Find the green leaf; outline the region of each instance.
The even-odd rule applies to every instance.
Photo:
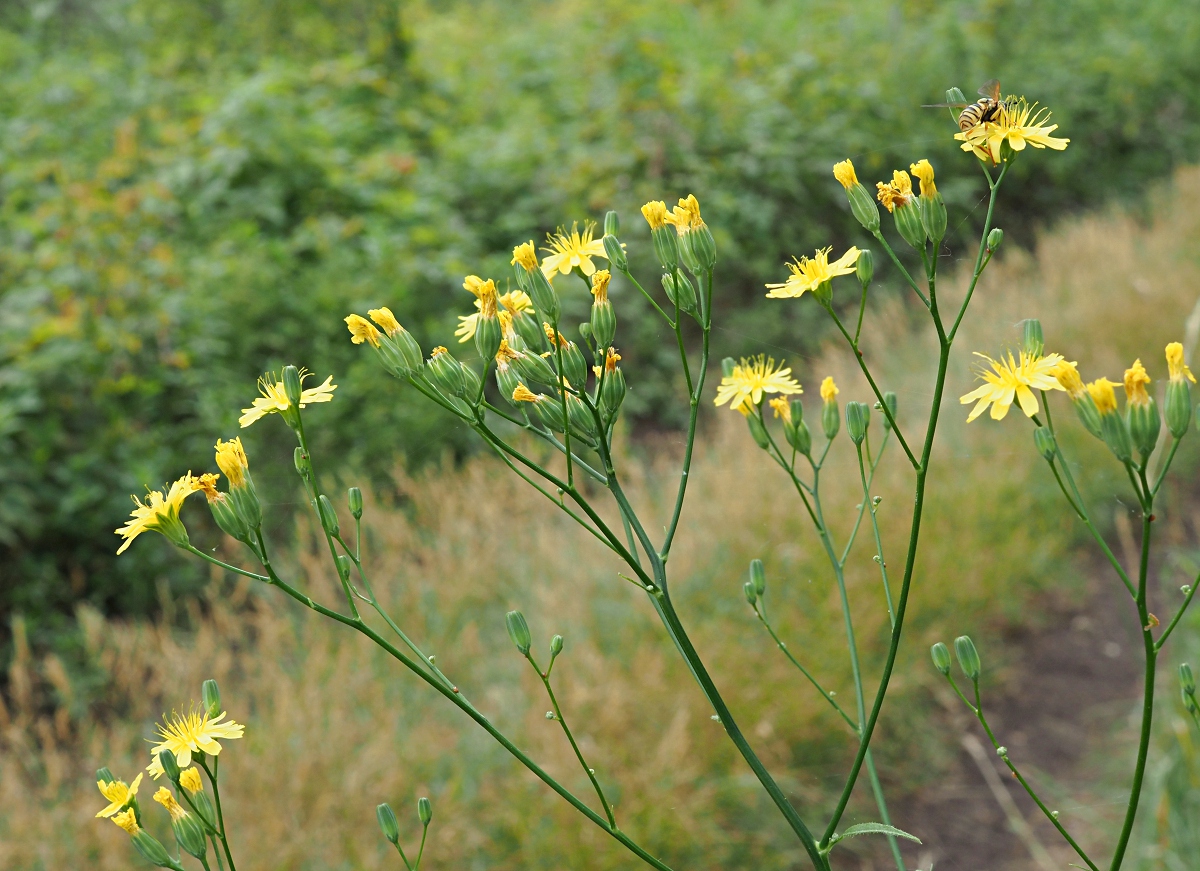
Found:
[[[869,834],[881,834],[905,838],[920,844],[920,839],[913,835],[892,826],[873,822],[868,822],[851,826],[844,833],[836,834],[831,838],[829,846],[831,847],[836,843],[844,839]]]

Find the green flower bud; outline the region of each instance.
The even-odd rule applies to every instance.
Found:
[[[886,432],[892,428],[892,422],[896,417],[898,409],[898,399],[897,394],[891,391],[884,392],[884,402],[890,414],[890,418],[886,413],[884,416],[883,425]]]
[[[1093,436],[1103,439],[1100,413],[1093,398],[1088,393],[1084,393],[1077,398],[1073,398],[1073,403],[1079,420]]]
[[[866,435],[870,420],[870,409],[865,403],[852,401],[847,403],[846,410],[846,417],[847,433],[856,446],[861,444]]]
[[[106,767],[101,767],[96,773],[97,782],[110,783],[116,780],[110,769]]]
[[[377,818],[382,832],[385,838],[394,845],[397,844],[399,837],[398,822],[395,813],[387,802],[377,805]]]
[[[731,377],[736,366],[736,361],[731,357],[724,357],[721,362],[723,377]]]
[[[1161,427],[1161,421],[1155,400],[1150,396],[1149,401],[1139,402],[1128,402],[1126,406],[1127,421],[1131,440],[1144,461],[1153,451],[1157,443]]]
[[[524,351],[514,362],[514,366],[521,377],[527,382],[538,384],[553,388],[557,386],[557,381],[554,370],[548,360],[535,353]]]
[[[448,350],[442,347],[438,347],[433,350],[427,364],[427,375],[437,389],[446,397],[455,396],[462,397],[465,392],[465,385],[461,365]]]
[[[481,358],[486,361],[492,359],[499,348],[502,337],[500,322],[497,316],[485,317],[481,315],[477,320],[475,335],[476,348]]]
[[[619,216],[617,212],[612,209],[606,212],[603,224],[604,234],[614,236],[619,236]]]
[[[948,220],[946,207],[940,193],[935,193],[931,196],[925,195],[919,196],[918,203],[922,224],[928,236],[936,245],[945,235]]]
[[[420,797],[417,803],[418,817],[423,826],[427,827],[430,823],[432,819],[432,806],[429,798],[425,797]]]
[[[506,625],[510,638],[521,654],[527,657],[531,646],[531,635],[526,621],[521,612],[514,610],[506,613]]]
[[[785,427],[785,432],[789,445],[803,455],[808,456],[811,451],[811,444],[812,440],[811,433],[805,421],[801,420],[793,421],[792,427]]]
[[[1045,460],[1049,461],[1053,460],[1056,454],[1056,445],[1053,433],[1047,427],[1039,427],[1034,430],[1034,439],[1035,447]]]
[[[561,348],[563,374],[572,386],[581,389],[586,385],[588,368],[582,352],[577,344],[573,342],[569,342]]]
[[[750,562],[749,571],[750,579],[757,595],[762,596],[765,592],[765,586],[766,582],[764,565],[761,559],[756,558]]]
[[[750,413],[746,418],[750,432],[755,442],[760,448],[765,450],[769,447],[770,441],[769,437],[759,413]]]
[[[174,869],[182,871],[182,866],[168,854],[165,847],[156,839],[143,829],[140,829],[130,837],[134,846],[141,856],[155,866]]]
[[[757,599],[757,593],[754,585],[752,581],[746,581],[743,585],[743,589],[744,595],[747,601],[752,607],[756,605]]]
[[[1166,387],[1165,404],[1165,414],[1168,430],[1174,438],[1181,439],[1186,433],[1190,425],[1192,416],[1192,406],[1190,398],[1190,385],[1185,379],[1171,379]]]
[[[202,703],[207,713],[210,718],[216,718],[221,712],[221,698],[219,688],[217,682],[212,679],[206,679],[202,684]]]
[[[345,582],[349,581],[353,568],[353,564],[349,556],[342,554],[336,556],[336,566],[340,579]]]
[[[589,444],[594,446],[598,431],[596,421],[591,411],[579,397],[572,394],[567,394],[566,399],[568,418],[571,425],[572,433],[583,437]]]
[[[601,407],[608,419],[615,415],[624,400],[627,390],[625,377],[619,366],[605,371],[601,387]]]
[[[557,657],[562,652],[564,645],[564,638],[559,634],[557,634],[552,637],[550,645],[550,653],[552,658]]]
[[[1022,321],[1023,339],[1023,352],[1032,357],[1040,357],[1044,349],[1044,342],[1043,331],[1040,320],[1031,318]]]
[[[690,230],[679,236],[677,232],[678,240],[678,248],[683,265],[694,274],[700,274],[701,266],[693,242],[696,234]]]
[[[1123,463],[1132,460],[1132,446],[1129,428],[1124,417],[1114,411],[1113,413],[1100,415],[1101,436],[1118,460]]]
[[[356,486],[348,488],[348,505],[352,515],[356,520],[360,520],[363,514],[363,497],[361,489]]]
[[[628,271],[627,256],[616,234],[607,234],[601,239],[605,249],[606,257],[613,268],[619,271],[624,272]]]
[[[208,506],[213,517],[219,528],[227,534],[240,541],[248,542],[250,530],[236,508],[230,494],[218,492],[216,497],[208,499]]]
[[[921,220],[920,208],[915,201],[906,204],[898,203],[894,206],[893,214],[897,230],[901,236],[914,248],[919,249],[923,248],[926,240],[926,231]]]
[[[862,285],[867,286],[871,283],[874,273],[874,260],[873,255],[870,249],[862,249],[856,263],[856,274],[858,279]]]
[[[528,313],[520,312],[513,315],[514,328],[519,338],[523,340],[527,347],[523,349],[519,349],[514,346],[514,350],[528,350],[532,352],[538,349],[544,350],[547,346],[545,335],[540,323]]]
[[[186,813],[177,819],[172,816],[172,827],[177,843],[182,850],[199,859],[206,855],[207,842],[203,826],[191,813]]]
[[[528,279],[528,292],[542,320],[553,324],[557,324],[561,310],[559,299],[550,282],[541,269],[537,268],[527,273]]]
[[[717,259],[716,254],[715,241],[707,225],[702,224],[698,227],[694,227],[688,235],[691,247],[694,253],[695,258],[701,268],[708,270],[714,267]]]
[[[678,276],[678,281],[672,273],[664,273],[661,280],[663,288],[672,304],[677,305],[680,310],[689,314],[695,314],[697,297],[695,288],[689,278],[681,273]]]
[[[999,248],[1003,241],[1004,233],[1002,229],[997,227],[992,229],[988,235],[986,245],[987,252],[990,254],[995,252]]]
[[[960,667],[966,676],[974,682],[979,680],[981,672],[981,665],[978,653],[971,639],[964,635],[955,639],[955,649]]]
[[[949,651],[944,643],[938,642],[932,646],[930,652],[933,663],[937,671],[946,676],[950,675],[951,665],[951,656]]]
[[[677,234],[674,228],[669,225],[663,225],[652,230],[652,238],[655,251],[662,268],[669,272],[673,272],[679,263],[679,248]]]
[[[861,183],[856,183],[845,190],[853,215],[868,232],[873,233],[880,228],[880,215],[878,206],[873,196]]]
[[[1179,667],[1179,672],[1181,684],[1184,693],[1188,695],[1195,695],[1196,685],[1192,671],[1188,663],[1181,663]]]
[[[324,530],[331,536],[337,537],[340,532],[339,524],[336,512],[331,502],[326,495],[321,494],[318,499],[318,513]]]
[[[205,792],[201,791],[190,795],[191,800],[195,806],[197,812],[203,822],[206,823],[210,830],[215,831],[215,822],[216,818],[215,811],[211,801]]]
[[[288,365],[283,368],[282,375],[282,379],[286,396],[292,408],[298,408],[299,406],[302,392],[301,381],[298,369],[292,365]]]
[[[176,757],[173,751],[166,749],[158,753],[158,759],[164,773],[173,784],[178,782],[181,770]]]
[[[414,337],[398,323],[390,323],[381,340],[379,351],[386,369],[394,375],[401,378],[414,377],[421,372],[424,362],[422,349]]]
[[[598,300],[592,305],[589,322],[580,326],[587,327],[590,333],[594,337],[596,349],[606,349],[612,345],[615,337],[616,321],[614,308],[610,300],[606,299],[602,302]]]
[[[840,416],[838,404],[836,398],[830,398],[824,402],[822,412],[822,425],[825,436],[828,440],[834,439],[838,433],[840,426]]]
[[[961,89],[954,87],[946,90],[946,103],[970,103],[965,97]]]
[[[507,365],[496,367],[495,378],[498,391],[509,403],[519,407],[522,403],[516,403],[512,398],[513,394],[520,382],[515,366]]]

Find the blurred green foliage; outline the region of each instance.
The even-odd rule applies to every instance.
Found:
[[[387,303],[429,348],[445,342],[471,298],[458,287],[468,271],[505,279],[512,244],[620,208],[630,242],[648,241],[636,208],[642,201],[697,192],[717,236],[722,266],[717,357],[767,345],[801,356],[822,337],[811,307],[763,310],[761,284],[779,277],[784,258],[850,238],[851,216],[829,166],[850,155],[867,183],[924,156],[942,168],[938,186],[955,212],[978,210],[983,178],[948,172],[951,158],[962,168],[946,113],[917,107],[992,77],[1051,106],[1072,147],[1052,161],[1022,161],[1013,172],[1000,223],[1019,239],[1062,210],[1137,191],[1200,148],[1200,7],[1163,0],[821,2],[580,0],[468,2],[97,0],[88,3],[4,0],[0,10],[0,612],[22,611],[43,638],[80,598],[118,613],[148,610],[162,582],[183,591],[203,580],[162,547],[135,547],[117,562],[113,531],[128,510],[127,494],[211,463],[212,432],[231,434],[261,371],[291,361],[343,382],[335,402],[316,411],[319,452],[336,452],[383,483],[400,453],[414,459],[465,448],[461,432],[387,386],[348,341],[340,318],[349,310]],[[658,410],[670,392],[671,347],[627,289],[613,284],[633,390],[626,408],[642,420],[672,425]],[[949,252],[963,257],[974,221],[952,227]],[[293,498],[290,482],[266,480],[265,491],[278,502]],[[633,244],[634,266],[649,274],[648,244]],[[247,441],[252,458],[268,434],[252,428]]]

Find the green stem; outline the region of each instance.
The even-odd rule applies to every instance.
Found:
[[[218,830],[217,835],[221,842],[230,871],[237,871],[235,866],[228,843],[224,822],[218,782],[218,773],[219,757],[213,755],[213,767],[211,771],[202,755],[197,760],[205,772],[213,788]]]
[[[786,657],[818,691],[842,718],[853,731],[858,734],[859,724],[845,712],[835,700],[832,693],[826,690],[813,676],[793,655],[785,643],[781,640],[760,609],[755,606],[754,611],[759,620],[767,630],[777,646]]]
[[[915,281],[900,260],[883,235],[881,229],[876,229],[873,234],[877,241],[883,246],[893,263],[898,269],[909,285],[927,308],[930,306],[930,300]]]
[[[1200,586],[1200,575],[1198,575],[1191,585],[1183,603],[1160,636],[1155,644],[1156,650],[1160,650],[1183,616],[1196,592],[1197,586]]]
[[[418,854],[413,867],[413,871],[419,871],[420,864],[422,859],[427,837],[428,823],[423,826],[421,841],[419,847]]]
[[[1160,488],[1179,448],[1181,440],[1177,439],[1172,436],[1172,445],[1162,465],[1158,474],[1154,485],[1150,492],[1151,496],[1155,496]]]
[[[991,258],[993,253],[987,246],[987,238],[990,231],[998,190],[1011,164],[1005,163],[998,176],[993,183],[990,173],[987,173],[990,188],[989,201],[984,224],[984,231],[982,236],[972,279],[967,292],[957,314],[953,325],[947,335],[948,341],[953,342],[977,286],[979,279]]]
[[[873,533],[876,546],[876,554],[879,562],[883,586],[891,625],[895,626],[895,613],[887,570],[876,512],[876,507],[873,503],[870,493],[870,482],[867,477],[861,446],[856,446],[863,494],[864,503],[870,512]],[[842,563],[844,564],[846,556],[843,556]],[[875,472],[872,468],[872,477]]]

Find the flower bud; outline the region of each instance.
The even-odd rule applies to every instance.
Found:
[[[756,558],[750,562],[749,571],[750,579],[758,596],[762,596],[765,592],[765,586],[766,582],[764,565],[761,559]]]
[[[927,236],[925,228],[922,222],[920,208],[915,200],[907,203],[897,203],[894,208],[893,213],[897,230],[904,239],[914,248],[921,249],[925,244]]]
[[[937,671],[945,676],[949,675],[951,668],[951,656],[949,651],[945,644],[941,642],[937,642],[931,648],[930,652],[933,663]]]
[[[557,634],[552,637],[550,645],[550,653],[552,658],[557,656],[562,652],[564,645],[564,638],[559,634]]]
[[[286,397],[291,407],[294,409],[299,407],[302,391],[300,374],[297,368],[291,364],[283,368],[282,373],[282,379]]]
[[[693,227],[687,238],[698,266],[703,269],[710,270],[714,267],[717,259],[716,255],[715,240],[706,224],[702,223]]]
[[[1035,447],[1045,460],[1052,461],[1056,454],[1056,445],[1053,433],[1047,427],[1039,427],[1034,430],[1034,439]]]
[[[964,635],[955,639],[955,649],[960,667],[966,676],[974,682],[979,680],[981,669],[980,658],[971,639]]]
[[[498,350],[502,336],[502,332],[499,320],[494,314],[489,317],[481,314],[476,321],[475,342],[478,353],[485,361],[493,358]]]
[[[559,299],[546,275],[538,268],[528,273],[528,286],[527,290],[542,320],[557,325],[561,310]]]
[[[794,417],[791,425],[785,425],[785,435],[790,446],[803,455],[809,456],[811,451],[811,433],[805,421]]]
[[[567,394],[566,399],[567,413],[573,434],[583,437],[585,441],[594,446],[594,440],[598,435],[598,431],[595,418],[592,412],[580,398],[573,394]]]
[[[753,607],[756,605],[758,596],[754,585],[752,581],[746,581],[743,585],[743,589],[744,595],[748,603]]]
[[[527,381],[554,388],[558,382],[553,369],[547,359],[530,352],[523,352],[514,360],[514,365],[519,375]]]
[[[616,321],[614,308],[611,302],[607,298],[602,301],[597,299],[592,306],[588,323],[580,326],[587,326],[597,348],[606,348],[611,346],[615,338]]]
[[[619,215],[615,210],[610,210],[606,212],[603,224],[604,235],[619,236]]]
[[[208,500],[208,505],[211,513],[219,528],[227,534],[240,541],[249,542],[249,528],[240,515],[235,506],[230,494],[218,492],[216,497]]]
[[[628,271],[627,256],[621,244],[615,234],[607,234],[601,239],[605,249],[605,255],[612,267],[619,271],[624,272]]]
[[[870,249],[861,249],[856,264],[856,270],[857,278],[864,287],[869,285],[873,279],[874,271],[874,262],[873,255]]]
[[[1092,435],[1098,438],[1103,438],[1100,413],[1093,398],[1085,392],[1077,398],[1073,398],[1073,403],[1079,420]]]
[[[567,342],[561,349],[563,375],[567,378],[568,382],[574,387],[582,388],[586,384],[588,368],[582,352],[577,344],[573,342]]]
[[[939,243],[945,235],[948,221],[947,210],[940,192],[936,192],[931,195],[921,195],[918,199],[921,221],[927,235],[935,244]]]
[[[195,816],[185,811],[181,816],[177,817],[172,813],[172,827],[177,843],[182,850],[199,859],[206,855],[207,842],[203,826]]]
[[[1180,682],[1184,693],[1188,695],[1194,695],[1196,690],[1196,686],[1193,673],[1188,663],[1181,663],[1179,667]]]
[[[833,440],[838,433],[840,425],[840,417],[838,403],[836,398],[830,397],[824,402],[822,412],[822,426],[825,437],[829,440]]]
[[[892,391],[888,391],[884,393],[884,402],[891,416],[884,414],[883,425],[886,432],[892,428],[892,422],[896,417],[898,409],[898,398],[896,393]]]
[[[461,365],[446,348],[440,346],[433,349],[427,364],[427,371],[429,378],[442,394],[447,397],[455,396],[460,397],[465,396],[465,384]]]
[[[340,532],[339,524],[336,512],[331,502],[326,495],[321,494],[318,499],[318,511],[321,523],[325,531],[331,536],[337,537]]]
[[[697,297],[695,287],[687,277],[681,273],[676,276],[670,273],[664,273],[661,280],[663,288],[672,304],[677,305],[680,310],[690,314],[695,314]]]
[[[189,793],[191,793],[191,799],[199,816],[209,829],[215,831],[215,824],[216,816],[213,804],[205,792],[201,791],[192,792],[189,788]],[[195,768],[189,770],[195,771]],[[185,788],[187,784],[183,784]]]
[[[348,505],[351,513],[355,520],[360,520],[363,514],[363,497],[361,489],[356,486],[348,488]]]
[[[1185,435],[1190,425],[1193,413],[1190,397],[1190,384],[1185,380],[1173,380],[1167,384],[1165,399],[1165,414],[1168,430],[1174,438],[1179,439]]]
[[[212,679],[206,679],[202,684],[202,702],[207,713],[210,718],[216,718],[221,712],[221,698],[219,688],[217,682]]]
[[[511,403],[515,403],[512,397],[520,382],[520,378],[514,366],[506,363],[502,365],[498,363],[495,373],[496,384],[500,394]]]
[[[655,251],[661,266],[666,271],[673,272],[679,263],[679,247],[677,233],[669,224],[652,229],[652,238]]]
[[[856,446],[861,444],[866,435],[870,420],[870,408],[864,403],[852,401],[847,403],[846,414],[847,433]]]
[[[96,778],[98,782],[102,782],[106,784],[114,782],[116,779],[109,768],[103,767],[96,771]]]
[[[528,313],[520,312],[513,316],[513,324],[518,337],[525,342],[528,349],[544,349],[546,345],[545,335],[539,322]],[[521,350],[514,345],[514,350]]]
[[[746,415],[747,423],[752,437],[757,445],[764,450],[768,449],[770,442],[769,436],[760,415],[756,412],[752,412]]]
[[[335,559],[336,566],[340,579],[345,582],[349,581],[353,567],[353,563],[349,556],[342,554],[338,554]]]
[[[432,806],[429,798],[425,797],[420,797],[417,803],[418,817],[423,826],[427,827],[430,823],[432,819]]]
[[[1144,461],[1153,451],[1157,443],[1161,427],[1161,420],[1155,400],[1150,396],[1149,401],[1136,403],[1128,402],[1126,406],[1127,423],[1131,440]]]
[[[731,357],[724,357],[721,362],[723,377],[727,378],[731,377],[736,366],[736,361]]]
[[[1003,241],[1004,235],[1004,231],[999,227],[991,229],[987,237],[986,247],[988,254],[992,254],[999,248]]]
[[[627,392],[626,380],[621,369],[615,366],[610,369],[606,369],[601,386],[601,406],[607,417],[613,417],[620,407]]]
[[[1041,357],[1044,350],[1044,342],[1043,331],[1040,320],[1031,318],[1022,321],[1023,337],[1023,351],[1030,357]]]
[[[969,103],[961,90],[957,87],[954,87],[947,90],[945,95],[947,103]]]
[[[531,646],[531,635],[526,621],[521,612],[514,610],[506,613],[506,625],[510,638],[521,654],[527,657]]]
[[[140,829],[130,837],[134,846],[141,856],[155,866],[160,867],[182,870],[182,866],[178,862],[171,858],[166,849],[160,842],[144,830]]]
[[[678,248],[682,264],[694,274],[700,274],[701,266],[693,242],[695,234],[690,231],[677,231]]]
[[[159,763],[168,779],[173,783],[179,781],[181,771],[176,757],[173,751],[165,749],[158,753]]]
[[[377,818],[382,832],[385,838],[394,845],[397,844],[399,837],[398,822],[394,812],[387,802],[377,805]]]

